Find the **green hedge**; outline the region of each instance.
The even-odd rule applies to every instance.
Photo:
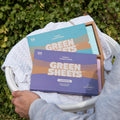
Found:
[[[2,65],[4,61],[6,56],[12,47],[20,40],[28,34],[33,31],[37,29],[43,28],[47,23],[52,22],[68,21],[69,20],[76,17],[88,14],[93,17],[93,18],[98,26],[101,30],[102,31],[107,34],[113,38],[119,43],[120,43],[120,8],[119,0],[118,1],[110,0],[11,0],[0,0],[0,66]],[[0,69],[0,120],[5,120],[9,119],[14,120],[21,120],[18,115],[14,112],[14,107],[11,103],[11,99],[12,99],[11,93],[8,88],[5,79],[4,71],[3,73]]]

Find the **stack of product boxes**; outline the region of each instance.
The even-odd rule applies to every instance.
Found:
[[[33,67],[31,77],[31,82],[30,89],[35,91],[54,92],[69,94],[85,95],[89,96],[98,95],[101,90],[102,86],[104,82],[104,76],[103,59],[103,55],[101,47],[95,26],[94,22],[93,22],[85,24],[81,24],[52,31],[38,34],[30,36],[27,37],[28,43],[30,50],[31,58],[33,63]]]

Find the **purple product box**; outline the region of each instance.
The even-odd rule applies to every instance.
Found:
[[[46,50],[42,50],[36,49],[34,55],[33,65],[33,69],[31,77],[31,81],[30,90],[48,92],[55,92],[68,94],[85,95],[89,96],[98,95],[98,88],[97,69],[97,56],[93,54],[76,53],[68,52],[52,51]]]

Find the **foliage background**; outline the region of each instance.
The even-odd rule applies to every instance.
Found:
[[[102,31],[110,36],[114,39],[119,43],[120,43],[120,26],[119,28],[120,22],[120,1],[118,0],[0,0],[0,66],[2,65],[4,61],[6,56],[12,47],[20,40],[28,34],[33,31],[37,29],[43,28],[47,23],[52,22],[68,21],[69,20],[76,17],[88,14],[94,19],[97,25],[101,30]],[[0,70],[0,120],[24,120],[18,116],[14,111],[14,107],[11,103],[11,99],[12,99],[11,93],[8,88],[5,79],[4,71]]]

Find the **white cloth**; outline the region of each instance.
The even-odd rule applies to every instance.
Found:
[[[2,64],[2,68],[3,70],[6,66],[10,66],[12,69],[15,75],[15,81],[19,88],[19,90],[29,90],[30,82],[30,78],[32,70],[32,63],[31,59],[28,45],[27,40],[27,38],[25,37],[13,47],[7,56],[3,65]],[[41,97],[41,98],[45,100],[49,103],[63,104],[76,103],[84,100],[84,98],[83,96],[71,95],[66,95],[54,93],[51,93],[37,92]],[[101,31],[97,28],[98,33],[102,47],[104,55],[105,61],[106,59],[105,67],[107,71],[111,70],[111,67],[107,66],[106,65],[109,64],[112,66],[111,61],[111,51],[109,46],[102,35]],[[72,26],[73,25],[69,22],[61,22],[55,23],[51,22],[48,24],[42,29],[37,30],[29,34],[28,36],[31,35],[33,35],[45,32],[62,28],[70,26]],[[83,16],[75,18],[70,20],[72,22],[76,25],[77,24],[86,23],[94,20],[88,15],[87,16]]]

